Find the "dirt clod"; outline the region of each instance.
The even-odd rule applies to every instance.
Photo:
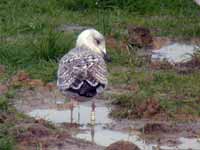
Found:
[[[8,93],[8,86],[6,85],[0,84],[0,95],[5,94],[7,91]]]
[[[150,100],[146,101],[137,107],[137,111],[136,111],[138,116],[141,117],[152,117],[157,114],[160,113],[161,109],[161,107],[158,101],[157,101],[153,99],[148,99]]]
[[[128,28],[128,36],[129,34],[128,40],[129,44],[140,47],[148,47],[152,46],[153,38],[149,29],[142,27],[136,27],[132,25],[129,25]]]
[[[168,62],[166,61],[158,62],[160,61],[154,61],[152,62],[151,62],[149,67],[154,70],[161,70],[159,69],[166,70],[172,69],[175,67]]]
[[[29,127],[27,131],[31,133],[32,136],[42,137],[47,136],[51,133],[50,132],[46,127],[39,124],[34,124],[34,125]]]
[[[7,118],[7,116],[5,114],[1,113],[0,116],[0,124],[5,122]]]
[[[170,126],[166,124],[158,123],[149,123],[145,125],[143,129],[143,130],[145,134],[149,134],[161,132],[164,133],[168,132],[168,131],[170,128]]]
[[[20,71],[15,75],[11,78],[11,80],[10,85],[15,86],[19,86],[23,84],[27,84],[30,79],[29,75],[27,75],[29,74],[24,71]]]
[[[140,150],[137,146],[130,142],[126,141],[119,141],[117,142],[116,142],[110,145],[105,149],[107,150]]]
[[[29,79],[29,77],[28,73],[24,72],[25,71],[21,71],[17,73],[16,77],[18,81],[24,81]]]

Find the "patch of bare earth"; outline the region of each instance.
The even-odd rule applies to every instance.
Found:
[[[73,138],[72,138],[70,130],[73,128],[78,128],[78,124],[63,124],[58,127],[53,125],[46,121],[41,119],[37,120],[33,118],[23,117],[17,117],[15,113],[6,113],[0,112],[0,124],[11,124],[14,126],[10,128],[9,133],[10,134],[15,137],[17,145],[17,149],[22,150],[33,150],[37,149],[54,150],[68,150],[66,149],[75,150],[81,150],[85,149],[90,150],[102,150],[103,148],[94,144]],[[28,112],[34,109],[41,108],[50,108],[55,106],[55,100],[64,98],[58,91],[55,83],[44,83],[40,80],[36,79],[32,79],[27,72],[23,71],[19,71],[16,75],[12,76],[10,80],[8,81],[8,85],[0,85],[0,94],[3,94],[8,91],[9,87],[18,87],[16,96],[11,100],[16,107],[18,111],[23,112]]]
[[[33,118],[24,117],[22,118],[17,118],[15,113],[0,113],[0,124],[12,124],[13,126],[9,128],[9,134],[16,139],[16,144],[17,144],[16,148],[19,150],[33,150],[37,149],[54,150],[64,150],[68,149],[73,150],[81,150],[85,149],[90,150],[101,150],[104,149],[100,146],[95,145],[85,141],[72,138],[71,135],[70,131],[74,126],[75,125],[69,126],[70,125],[63,126],[59,126],[59,128],[48,122],[42,119],[36,120]]]
[[[13,130],[14,134],[16,137],[18,145],[19,150],[25,150],[29,149],[29,150],[33,149],[37,149],[58,150],[56,149],[63,150],[69,149],[78,150],[86,149],[90,150],[94,149],[97,150],[102,148],[97,146],[98,145],[93,145],[89,143],[72,138],[68,132],[69,128],[64,129],[60,130],[57,129],[48,125],[44,120],[39,120],[41,121],[37,121],[28,123],[21,123],[16,126]]]
[[[153,142],[163,144],[173,145],[177,144],[179,137],[197,137],[200,133],[200,123],[196,122],[188,122],[178,123],[171,121],[169,121],[167,116],[162,110],[158,102],[153,99],[149,99],[149,100],[140,104],[135,111],[139,117],[144,119],[129,121],[123,120],[123,123],[112,127],[114,129],[118,130],[122,130],[129,129],[131,123],[138,123],[140,127],[134,130],[144,134],[141,135],[150,142]],[[85,149],[90,150],[102,150],[103,148],[99,146],[86,142],[76,139],[72,138],[69,131],[73,128],[77,128],[80,126],[77,124],[62,124],[58,129],[50,125],[43,120],[33,120],[35,119],[28,120],[24,119],[23,121],[15,122],[16,126],[12,131],[16,137],[18,144],[19,149],[23,150],[41,148],[49,150],[64,150],[68,149],[77,150],[81,150]],[[49,83],[45,84],[39,80],[34,80],[29,77],[25,72],[21,72],[14,76],[11,80],[11,85],[18,85],[23,84],[23,87],[19,89],[16,96],[13,100],[18,110],[23,112],[27,112],[34,109],[43,108],[50,108],[55,106],[55,100],[64,98],[59,92],[56,87],[55,83]],[[109,150],[114,150],[122,145],[125,146],[125,150],[134,150],[134,146],[129,143],[122,143],[118,142],[120,143],[115,143],[107,148]],[[14,120],[12,116],[8,117],[5,115],[0,115],[0,123],[5,121]],[[127,90],[137,91],[139,87],[135,86],[133,87],[128,87]],[[113,87],[110,87],[110,90],[113,91]]]

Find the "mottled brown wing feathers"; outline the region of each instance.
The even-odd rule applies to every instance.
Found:
[[[66,90],[70,88],[76,89],[80,88],[83,83],[83,81],[87,81],[91,86],[95,86],[100,83],[100,84],[107,85],[107,72],[106,65],[102,57],[96,54],[87,51],[84,53],[77,53],[75,56],[75,53],[70,54],[70,53],[65,55],[60,61],[58,72],[58,77],[57,84],[60,90]]]

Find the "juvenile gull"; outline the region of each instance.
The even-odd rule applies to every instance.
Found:
[[[106,65],[104,60],[110,60],[110,59],[106,52],[105,41],[104,36],[100,33],[94,29],[87,29],[82,32],[78,37],[76,43],[76,47],[63,56],[60,61],[58,70],[57,75],[57,85],[59,89],[63,94],[71,99],[72,110],[73,112],[73,99],[79,102],[89,100],[93,97],[99,93],[101,93],[108,83],[107,78],[107,70]],[[93,100],[92,107],[93,114],[94,114],[95,107],[95,104]],[[93,120],[95,116],[93,115]]]

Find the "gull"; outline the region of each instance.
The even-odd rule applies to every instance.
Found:
[[[92,98],[101,93],[102,93],[107,86],[108,82],[108,73],[106,65],[105,60],[110,61],[110,56],[107,54],[106,49],[105,38],[101,33],[94,29],[86,29],[79,34],[77,39],[75,48],[71,49],[68,53],[63,56],[59,62],[59,65],[57,75],[57,85],[60,91],[67,97],[72,101],[70,102],[71,108],[71,113],[73,110],[73,105],[75,101],[79,103],[85,101],[89,100],[93,100],[92,103],[91,121],[95,121],[95,102]],[[73,121],[71,118],[71,122]]]

